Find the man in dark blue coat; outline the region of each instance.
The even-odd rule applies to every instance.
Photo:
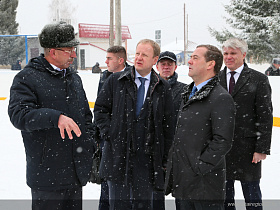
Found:
[[[262,73],[252,69],[244,62],[248,48],[247,43],[242,39],[232,38],[224,42],[223,47],[223,52],[224,62],[226,66],[220,74],[220,82],[223,87],[229,91],[235,103],[237,110],[233,144],[232,148],[226,157],[226,177],[227,175],[225,209],[235,209],[234,193],[234,184],[235,180],[240,180],[246,204],[246,209],[262,209],[262,197],[260,188],[261,168],[261,162],[270,154],[271,138],[273,121],[271,95],[271,88],[267,76]]]
[[[108,47],[107,52],[105,64],[106,63],[108,69],[103,72],[100,76],[99,84],[98,89],[98,95],[101,90],[104,83],[111,74],[125,70],[129,65],[126,63],[127,59],[127,55],[126,50],[123,46],[113,46],[109,48]],[[109,210],[109,191],[108,187],[107,182],[106,180],[103,180],[101,184],[101,193],[99,203],[99,210]],[[105,142],[101,140],[99,130],[97,126],[95,124],[95,141],[99,143],[102,149]]]
[[[158,44],[151,40],[143,39],[137,45],[134,66],[123,72],[114,73],[106,80],[101,91],[98,96],[95,104],[94,113],[95,120],[97,125],[100,129],[101,138],[105,140],[100,169],[101,176],[107,180],[109,187],[109,193],[110,209],[122,210],[137,209],[153,209],[152,204],[152,195],[154,190],[163,190],[164,184],[164,174],[168,152],[172,142],[174,130],[173,127],[173,112],[172,93],[169,84],[158,75],[152,68],[156,63],[161,50]]]
[[[89,179],[92,165],[92,158],[94,149],[93,142],[93,132],[92,115],[82,83],[81,79],[74,70],[69,67],[76,55],[75,48],[79,43],[75,38],[74,27],[63,22],[46,25],[39,36],[40,43],[44,50],[44,54],[38,57],[31,59],[27,66],[15,76],[11,89],[8,111],[11,121],[15,127],[21,130],[26,153],[27,169],[27,185],[31,188],[32,196],[32,209],[39,209],[82,210],[82,186],[86,185]]]

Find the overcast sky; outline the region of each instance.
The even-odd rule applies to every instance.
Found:
[[[128,50],[133,51],[138,41],[144,38],[154,39],[155,35],[155,30],[161,30],[162,36],[162,46],[166,45],[177,40],[183,39],[184,35],[183,29],[184,13],[184,2],[186,5],[186,12],[188,15],[188,34],[189,40],[199,44],[211,44],[218,45],[214,38],[209,35],[208,26],[212,27],[216,29],[220,29],[227,26],[223,18],[227,14],[224,10],[223,4],[229,4],[229,0],[172,0],[122,0],[122,25],[128,25],[133,40],[128,40]],[[37,1],[39,0],[20,0],[17,12],[17,21],[19,24],[19,30],[20,34],[38,34],[46,23],[50,23],[49,6],[52,0]],[[76,19],[76,26],[78,23],[109,24],[109,4],[110,0],[68,0],[76,10],[73,15]]]

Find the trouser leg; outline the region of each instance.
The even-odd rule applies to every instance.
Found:
[[[48,210],[52,209],[61,210],[67,209],[72,210],[81,210],[82,208],[82,189],[83,188],[79,187],[77,188],[65,189],[61,190],[49,191],[43,191],[39,190],[31,189],[32,197],[32,210]]]
[[[242,191],[243,189],[243,194],[245,199],[246,207],[247,210],[262,210],[262,196],[260,188],[260,182],[259,180],[257,181],[241,181]]]
[[[234,200],[235,195],[234,184],[234,180],[226,180],[226,197],[224,205],[224,209],[227,210],[233,210],[237,209],[235,207],[235,198]]]

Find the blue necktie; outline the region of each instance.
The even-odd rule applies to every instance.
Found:
[[[197,87],[195,86],[193,86],[192,90],[189,96],[189,99],[194,95],[197,90]]]
[[[141,84],[138,89],[137,94],[136,110],[136,116],[138,116],[142,107],[144,99],[145,91],[145,82],[146,78],[140,77],[138,77],[141,83]]]

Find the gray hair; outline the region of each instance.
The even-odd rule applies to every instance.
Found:
[[[243,39],[235,38],[231,38],[227,40],[223,43],[222,48],[222,49],[227,48],[240,49],[241,53],[244,54],[242,53],[247,53],[248,47],[247,43]]]

